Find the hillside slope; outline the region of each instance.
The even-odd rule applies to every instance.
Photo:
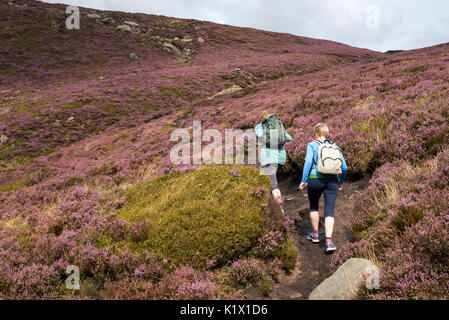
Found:
[[[73,143],[93,134],[101,133],[113,126],[121,128],[134,127],[162,115],[189,109],[199,101],[233,86],[247,89],[257,83],[291,74],[305,74],[339,64],[377,57],[377,53],[332,42],[256,30],[219,25],[207,22],[169,18],[160,16],[98,11],[81,7],[80,31],[65,29],[65,6],[48,4],[37,1],[12,1],[1,0],[0,5],[0,63],[2,74],[0,81],[0,131],[9,138],[9,145],[0,149],[0,161],[9,166],[23,163],[34,157],[52,152],[56,147]],[[117,29],[124,26],[131,31]]]
[[[261,228],[245,244],[245,258],[231,257],[212,270],[213,276],[194,269],[179,269],[163,256],[146,257],[139,246],[146,241],[132,238],[133,233],[148,237],[145,223],[123,220],[129,218],[122,208],[135,208],[128,190],[155,198],[163,214],[171,212],[166,205],[181,209],[178,213],[194,216],[202,201],[214,203],[216,188],[223,186],[237,204],[244,203],[243,191],[258,199],[257,206],[266,206],[265,186],[259,180],[243,179],[237,169],[222,169],[216,176],[208,174],[210,196],[198,193],[171,198],[169,194],[157,195],[139,187],[149,185],[156,177],[171,179],[174,171],[190,171],[198,168],[194,166],[177,167],[170,163],[170,133],[176,128],[190,128],[194,120],[202,120],[202,128],[253,128],[264,109],[279,114],[294,139],[287,145],[288,163],[285,170],[299,174],[314,123],[325,121],[330,125],[332,138],[342,148],[348,163],[350,178],[356,178],[377,172],[373,185],[360,197],[371,197],[365,208],[358,205],[352,227],[359,244],[348,244],[334,262],[334,267],[351,255],[367,256],[372,253],[359,248],[379,241],[377,235],[402,212],[400,198],[374,186],[377,181],[396,179],[403,169],[431,166],[438,169],[438,183],[426,172],[422,174],[423,184],[440,195],[448,188],[444,152],[449,136],[449,44],[393,54],[383,54],[332,42],[198,21],[81,8],[81,30],[64,29],[65,6],[23,0],[0,2],[0,63],[2,74],[0,81],[0,136],[4,136],[0,145],[0,271],[1,298],[50,298],[66,296],[62,289],[65,265],[80,263],[76,255],[86,255],[90,259],[83,265],[86,288],[76,297],[165,298],[193,298],[172,284],[178,280],[191,290],[198,289],[202,298],[229,297],[221,291],[222,271],[241,286],[242,272],[249,272],[254,280],[275,279],[280,267],[291,268],[293,246],[288,235],[290,221],[277,221],[258,239]],[[402,236],[425,216],[424,221],[446,219],[436,215],[447,208],[447,199],[442,196],[433,210],[421,205],[431,194],[418,198],[413,177],[405,175],[403,198],[413,195],[420,219],[406,218],[386,247],[376,247],[375,253],[383,260],[395,247],[395,256],[414,251],[400,245]],[[381,297],[397,291],[394,270],[386,278],[386,292],[372,297]],[[396,298],[444,297],[444,291],[413,295],[412,289]],[[448,270],[438,262],[430,267],[436,279],[445,279]],[[141,199],[135,203],[139,210],[155,216],[150,204]],[[423,262],[432,261],[435,252],[424,246],[420,250]],[[251,255],[257,246],[264,249],[264,265]],[[389,198],[389,207],[376,206],[377,194]],[[46,282],[41,284],[31,276],[41,270]],[[447,237],[440,222],[441,240],[444,253]],[[177,258],[176,248],[169,247],[163,252]],[[161,224],[184,220],[163,217]],[[193,199],[191,208],[181,199]],[[126,24],[132,31],[116,29]],[[392,170],[392,177],[382,178]],[[368,215],[371,209],[380,214]],[[272,239],[275,246],[266,248]]]

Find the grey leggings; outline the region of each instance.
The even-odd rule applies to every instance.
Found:
[[[273,190],[279,189],[277,177],[276,173],[277,173],[278,164],[270,164],[263,167],[262,166],[262,170],[270,179],[272,187],[272,191]]]

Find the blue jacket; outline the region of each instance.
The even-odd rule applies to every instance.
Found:
[[[301,182],[305,184],[310,176],[321,176],[326,177],[316,171],[316,164],[318,160],[318,154],[319,144],[317,141],[313,141],[308,144],[302,178]],[[342,161],[342,174],[336,177],[339,179],[339,183],[343,185],[347,172],[347,165],[343,156],[343,155],[340,149],[340,157]],[[325,140],[319,140],[323,142]]]
[[[278,149],[271,149],[264,146],[259,150],[259,160],[262,167],[271,164],[276,164],[284,165],[286,162],[286,152],[284,148]],[[257,138],[262,138],[264,135],[264,130],[262,124],[258,124],[255,128],[255,133]],[[287,141],[291,141],[293,139],[287,132],[285,137],[286,137]]]

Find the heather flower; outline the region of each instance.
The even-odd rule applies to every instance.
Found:
[[[250,190],[250,196],[253,196],[257,198],[260,198],[266,193],[267,189],[265,187],[261,186],[257,187],[256,187]]]
[[[240,170],[235,168],[233,170],[232,168],[229,172],[232,176],[237,177],[240,175]]]
[[[260,280],[263,276],[263,270],[261,266],[259,261],[255,259],[250,258],[248,259],[243,259],[233,262],[230,269],[230,275],[231,279],[235,284],[244,286],[251,283],[255,283]]]
[[[272,255],[281,245],[285,241],[284,233],[280,231],[276,230],[274,231],[270,231],[258,239],[258,243],[256,247],[254,247],[253,251],[257,256],[264,257],[268,257]]]

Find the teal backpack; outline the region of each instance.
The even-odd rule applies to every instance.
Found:
[[[282,149],[284,145],[287,141],[286,136],[286,131],[279,117],[273,115],[263,120],[262,125],[264,132],[264,141],[267,148],[270,148],[271,134],[274,134],[277,139],[277,148]]]

